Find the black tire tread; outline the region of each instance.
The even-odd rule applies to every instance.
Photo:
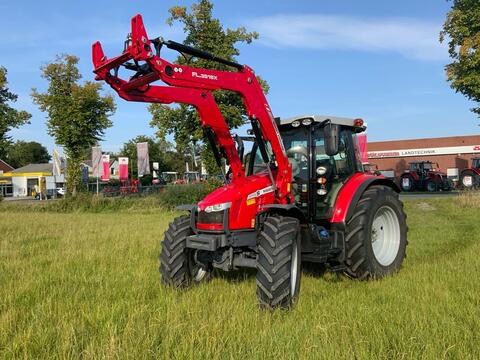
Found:
[[[290,284],[292,250],[298,231],[298,220],[294,218],[272,215],[265,220],[258,241],[258,253],[256,282],[257,286],[257,296],[261,307],[270,309],[277,308],[289,308],[295,300],[291,293]]]
[[[405,219],[406,215],[403,209],[403,204],[399,199],[398,194],[389,187],[381,185],[374,185],[366,190],[357,204],[354,213],[347,223],[347,229],[345,239],[345,263],[347,268],[345,272],[350,277],[362,280],[381,277],[384,275],[376,273],[367,256],[367,249],[365,248],[366,238],[370,239],[369,230],[369,216],[372,216],[372,209],[374,202],[381,198],[389,197],[393,197],[398,204]],[[405,226],[405,231],[408,231],[408,227]]]
[[[187,287],[191,282],[188,265],[188,257],[186,253],[186,237],[192,233],[189,224],[190,220],[188,216],[181,216],[176,218],[170,223],[168,228],[165,232],[165,236],[161,245],[160,264],[161,282],[165,285],[181,288]]]

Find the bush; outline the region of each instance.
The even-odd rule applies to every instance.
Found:
[[[6,211],[18,209],[41,212],[104,212],[127,211],[149,211],[161,209],[172,210],[179,205],[196,203],[212,191],[218,187],[222,183],[210,181],[198,184],[176,185],[166,186],[160,193],[146,196],[132,196],[110,197],[99,196],[89,193],[83,192],[79,192],[76,197],[68,196],[59,200],[30,202],[23,204],[11,202],[11,204],[2,204],[0,211]]]
[[[179,205],[186,204],[191,204],[196,203],[212,191],[218,187],[218,183],[208,182],[204,182],[206,183],[167,186],[158,196],[160,204],[165,208],[172,209]]]

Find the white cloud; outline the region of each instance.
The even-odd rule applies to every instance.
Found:
[[[365,18],[359,17],[314,14],[310,15],[275,15],[257,18],[249,21],[249,26],[260,33],[260,40],[264,45],[280,48],[328,49],[355,50],[375,52],[392,52],[401,54],[405,57],[424,60],[444,60],[447,56],[447,50],[438,40],[441,24],[406,18]]]

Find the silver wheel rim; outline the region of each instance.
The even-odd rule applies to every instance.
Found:
[[[200,267],[198,267],[198,269],[194,275],[194,281],[199,282],[204,278],[207,272],[204,268]]]
[[[473,183],[472,178],[471,176],[465,176],[462,180],[463,185],[466,187],[471,187]]]
[[[296,288],[297,284],[298,261],[298,251],[297,247],[296,242],[294,242],[292,250],[291,269],[290,279],[291,287],[291,295],[292,297],[295,293]]]
[[[391,207],[384,205],[378,209],[374,217],[371,230],[371,239],[373,252],[376,259],[382,266],[387,266],[393,263],[397,256],[400,246],[400,237],[401,237],[399,220],[396,213]]]

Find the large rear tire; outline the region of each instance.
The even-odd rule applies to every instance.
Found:
[[[366,190],[358,202],[353,215],[348,222],[345,239],[346,255],[346,274],[351,277],[359,279],[380,278],[389,275],[398,271],[406,255],[407,235],[406,215],[403,210],[403,204],[399,199],[397,193],[387,186],[372,186]]]
[[[295,302],[298,297],[300,287],[301,265],[301,251],[299,233],[299,220],[295,218],[273,215],[266,218],[263,224],[263,228],[259,235],[258,244],[257,273],[256,277],[257,289],[257,295],[260,307],[270,309],[280,308],[285,309],[290,308]]]
[[[463,189],[468,190],[476,189],[480,188],[480,176],[475,173],[474,171],[470,170],[466,170],[462,172],[460,180],[460,183]]]
[[[161,281],[164,285],[171,286],[178,288],[185,288],[197,283],[210,279],[212,272],[211,266],[208,268],[198,265],[195,260],[195,250],[186,248],[186,238],[193,233],[190,227],[190,220],[189,216],[179,216],[170,223],[168,228],[165,232],[164,240],[161,245],[160,264]]]

